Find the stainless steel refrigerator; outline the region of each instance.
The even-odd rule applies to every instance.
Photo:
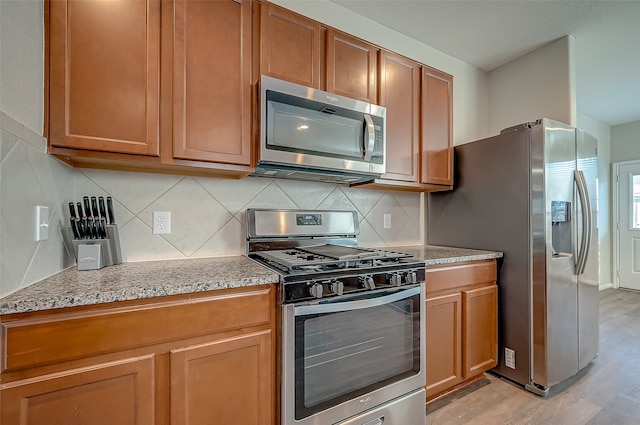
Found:
[[[499,267],[499,362],[494,371],[524,386],[534,393],[545,395],[550,387],[576,374],[598,354],[599,329],[598,320],[598,284],[599,280],[597,210],[597,140],[587,133],[564,124],[547,119],[506,128],[499,135],[455,147],[456,172],[453,192],[429,193],[427,209],[427,240],[431,244],[503,251],[504,257]]]

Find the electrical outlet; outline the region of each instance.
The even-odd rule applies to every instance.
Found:
[[[390,213],[386,213],[383,215],[383,219],[384,223],[383,225],[384,229],[391,229],[391,215]]]
[[[153,211],[153,234],[171,234],[171,212],[165,212]]]
[[[35,235],[35,240],[37,241],[48,240],[49,232],[49,208],[45,206],[36,206],[36,217],[35,224],[36,228]]]

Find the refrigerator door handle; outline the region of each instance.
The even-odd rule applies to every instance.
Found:
[[[583,274],[586,267],[590,244],[592,223],[592,217],[589,194],[584,173],[580,170],[574,170],[574,180],[576,184],[580,202],[583,228],[580,240],[580,244],[578,256],[575,268],[575,274],[578,275]]]

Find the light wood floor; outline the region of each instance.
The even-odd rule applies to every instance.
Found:
[[[508,424],[565,425],[640,425],[640,292],[608,289],[600,293],[600,344],[598,357],[580,373],[566,382],[553,387],[544,399],[530,393],[510,382],[495,375],[487,374],[487,379],[475,385],[475,390],[464,390],[427,406],[427,425],[504,425]]]

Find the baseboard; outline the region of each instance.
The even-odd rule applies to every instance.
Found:
[[[602,290],[608,289],[613,287],[613,284],[611,283],[608,283],[604,284],[600,284],[599,287],[599,291],[604,291]]]

